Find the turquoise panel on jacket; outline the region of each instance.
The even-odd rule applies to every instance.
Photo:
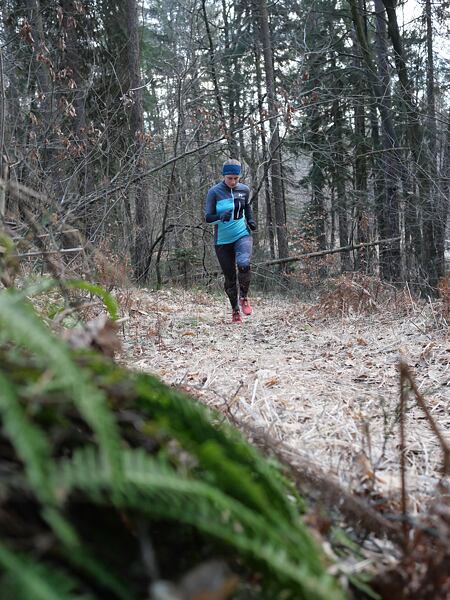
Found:
[[[220,245],[225,244],[232,243],[244,236],[249,234],[245,219],[242,213],[240,218],[235,219],[235,202],[234,197],[218,200],[216,201],[216,211],[219,216],[228,211],[232,210],[232,215],[230,221],[225,222],[217,221],[218,228],[216,244]]]

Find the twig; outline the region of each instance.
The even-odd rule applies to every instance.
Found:
[[[425,399],[418,389],[418,388],[407,364],[401,361],[400,368],[401,377],[406,380],[407,379],[411,388],[415,395],[417,402],[424,413],[432,430],[435,434],[440,444],[443,454],[443,476],[448,475],[450,471],[450,448],[442,434],[438,426],[432,416]]]
[[[405,556],[408,552],[409,546],[409,533],[407,507],[406,471],[406,463],[405,432],[405,417],[407,398],[406,385],[407,375],[402,367],[403,363],[401,363],[400,366],[400,462],[401,484],[401,500],[402,522],[403,544],[403,549]]]
[[[35,251],[26,253],[12,255],[15,257],[18,258],[30,257],[35,256],[55,254],[65,254],[79,252],[84,251],[84,247],[77,247],[77,248],[50,250]]]
[[[253,405],[255,400],[257,387],[259,382],[258,378],[256,378],[254,383],[252,395],[251,402],[252,407]]]
[[[101,305],[103,303],[96,301],[92,301],[94,302],[89,302],[84,304],[76,305],[70,307],[64,310],[57,314],[57,316],[53,319],[53,323],[58,324],[62,322],[66,317],[74,313],[90,307]]]
[[[126,316],[116,320],[115,323],[118,324],[124,323],[129,320],[130,320],[130,317],[128,316]]]
[[[179,155],[173,157],[157,166],[135,175],[128,179],[127,182],[121,183],[79,198],[83,201],[84,205],[89,204],[114,193],[155,173],[161,170],[175,162],[196,153],[200,152],[210,146],[230,138],[241,132],[258,126],[265,122],[282,117],[281,113],[276,115],[270,116],[249,125],[246,125],[218,137],[190,150],[188,150]]]

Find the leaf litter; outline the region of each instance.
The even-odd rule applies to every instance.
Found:
[[[399,362],[402,358],[414,371],[418,387],[426,398],[432,413],[444,432],[450,427],[450,341],[448,328],[436,326],[429,307],[407,311],[382,312],[327,318],[311,316],[310,305],[274,296],[252,298],[254,313],[240,325],[230,323],[230,312],[224,298],[175,289],[152,292],[136,289],[123,328],[123,351],[120,359],[131,368],[153,372],[167,383],[190,391],[205,404],[222,412],[230,412],[235,418],[252,425],[269,427],[273,437],[308,456],[324,470],[333,472],[349,488],[357,487],[364,476],[370,476],[385,494],[396,494],[399,488],[398,451]],[[417,405],[411,402],[408,408],[407,427],[408,480],[409,492],[418,506],[432,491],[438,480],[441,461],[440,447]]]
[[[253,313],[242,325],[231,324],[229,307],[224,297],[195,291],[167,289],[158,291],[131,290],[122,326],[122,352],[118,359],[130,368],[154,373],[167,383],[191,394],[203,403],[223,414],[251,437],[266,436],[291,466],[298,461],[304,477],[309,468],[325,481],[348,494],[350,510],[353,499],[369,500],[372,508],[381,516],[400,511],[401,492],[399,425],[399,364],[402,359],[411,368],[418,390],[426,400],[430,412],[447,441],[450,424],[450,338],[448,325],[432,303],[400,302],[394,306],[377,304],[376,310],[337,312],[275,295],[252,297]],[[442,449],[419,406],[411,397],[406,408],[406,477],[409,515],[420,515],[436,498],[442,470]]]

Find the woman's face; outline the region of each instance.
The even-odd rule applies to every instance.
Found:
[[[225,175],[224,177],[224,181],[226,185],[230,188],[234,188],[238,183],[240,178],[240,176],[236,175]]]

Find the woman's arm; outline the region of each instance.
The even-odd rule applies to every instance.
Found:
[[[249,197],[248,195],[245,203],[244,210],[246,220],[249,227],[252,231],[256,230],[256,222],[255,222],[253,213],[251,205],[249,202]]]
[[[215,224],[219,222],[220,218],[216,211],[216,202],[215,193],[212,188],[208,192],[205,203],[204,212],[205,219],[206,223]]]

